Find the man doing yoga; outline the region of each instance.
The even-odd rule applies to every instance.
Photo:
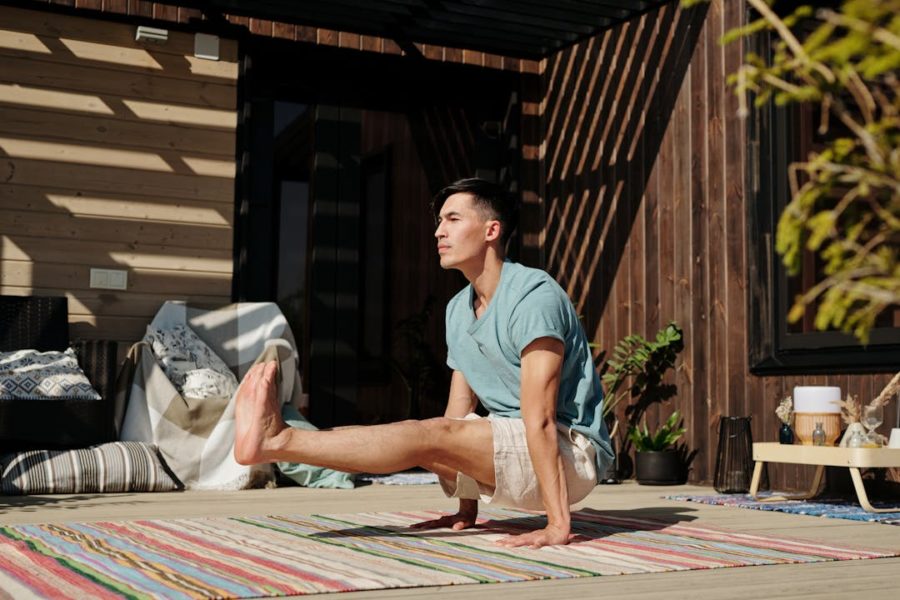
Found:
[[[571,539],[569,507],[588,495],[613,458],[602,414],[602,393],[585,334],[568,296],[547,273],[506,260],[505,246],[516,224],[517,207],[500,186],[481,179],[463,179],[443,189],[435,199],[437,249],[443,269],[459,269],[470,283],[449,302],[446,312],[447,364],[453,371],[445,417],[370,426],[318,431],[293,430],[282,421],[275,391],[276,362],[255,365],[247,374],[237,395],[235,457],[241,465],[288,460],[352,472],[389,473],[419,466],[437,474],[446,495],[460,499],[457,513],[416,525],[421,528],[450,527],[458,530],[475,525],[479,501],[547,512],[546,527],[499,541],[501,545],[538,547],[567,543]],[[490,415],[485,419],[473,414],[479,401]]]

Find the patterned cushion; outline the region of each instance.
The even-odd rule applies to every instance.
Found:
[[[180,393],[187,398],[203,399],[215,397],[220,398],[231,398],[238,386],[237,379],[225,363],[186,325],[178,325],[170,329],[162,330],[148,327],[144,340],[151,345],[153,353],[159,361],[166,375]]]
[[[70,348],[63,352],[54,351],[40,352],[33,350],[20,350],[9,352],[0,352],[0,399],[5,400],[75,399],[88,400],[101,400],[100,396],[93,388],[78,364],[74,350]]]
[[[154,445],[138,442],[114,442],[83,449],[58,451],[50,450],[34,450],[0,456],[0,492],[6,495],[70,493],[157,492],[170,491],[181,487],[161,463]]]
[[[212,369],[205,368],[191,370],[186,373],[182,390],[183,396],[187,398],[205,399],[210,398],[230,398],[236,390],[237,384],[235,376],[229,371],[223,374]]]

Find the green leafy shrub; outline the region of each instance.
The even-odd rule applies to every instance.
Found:
[[[773,41],[771,56],[765,57],[748,52],[740,69],[727,78],[740,99],[740,115],[747,116],[750,95],[758,108],[771,101],[778,105],[818,105],[822,115],[818,133],[831,134],[823,149],[790,166],[791,200],[778,220],[776,247],[789,274],[799,273],[806,252],[816,252],[822,264],[823,275],[816,285],[796,297],[787,319],[793,323],[803,318],[808,306],[816,309],[815,326],[821,330],[836,328],[852,333],[865,344],[879,314],[900,303],[900,77],[900,0],[844,0],[839,10],[802,6],[782,18],[771,8],[772,0],[746,0],[760,18],[727,32],[722,41],[726,43],[770,31]],[[683,7],[709,0],[682,0]]]
[[[650,451],[662,451],[674,448],[675,444],[687,430],[679,426],[680,414],[676,409],[661,427],[654,434],[649,431],[645,419],[641,427],[635,426],[630,427],[627,435],[637,452]]]
[[[604,416],[612,412],[621,401],[630,396],[635,403],[629,407],[628,415],[638,417],[651,403],[664,401],[675,394],[675,386],[663,384],[663,379],[668,370],[674,367],[678,354],[684,349],[683,332],[675,322],[670,322],[667,326],[659,331],[654,341],[649,341],[639,335],[628,335],[615,346],[612,357],[605,363],[601,372],[601,377],[606,393],[603,412]],[[621,389],[628,381],[631,377],[630,385],[625,389]]]

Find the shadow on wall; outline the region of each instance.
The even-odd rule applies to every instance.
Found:
[[[708,10],[707,4],[683,11],[674,2],[553,57],[546,68],[547,104],[545,115],[547,126],[546,181],[546,268],[567,288],[579,310],[586,311],[588,331],[592,331],[606,307],[620,262],[679,93]]]

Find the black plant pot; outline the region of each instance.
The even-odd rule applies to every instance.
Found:
[[[666,450],[664,451],[640,451],[635,453],[635,471],[637,482],[643,485],[676,485],[685,483],[686,479],[681,453],[675,450]]]

